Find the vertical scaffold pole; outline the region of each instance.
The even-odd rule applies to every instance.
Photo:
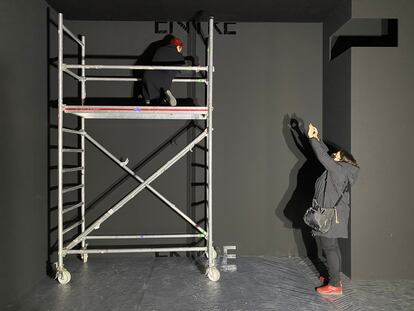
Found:
[[[85,159],[85,151],[86,153],[85,144],[85,136],[81,134],[81,149],[83,150],[81,154],[81,184],[84,185],[81,189],[81,222],[82,220],[81,229],[82,234],[85,230],[85,225],[86,221],[85,216],[85,206],[86,202],[85,198],[85,170],[86,166]],[[81,75],[82,78],[81,83],[81,104],[84,105],[86,97],[86,79],[85,81],[86,72],[85,68],[81,68]],[[81,40],[83,44],[81,47],[81,64],[85,66],[86,49],[85,36],[81,36]],[[85,131],[85,118],[81,116],[81,131]],[[81,245],[82,249],[86,249],[86,243],[84,238]],[[83,254],[82,257],[83,262],[87,262],[87,254]]]
[[[208,56],[207,60],[208,64],[208,77],[207,94],[208,116],[208,120],[207,124],[208,128],[207,147],[208,157],[207,161],[208,173],[207,179],[208,189],[208,211],[207,215],[208,221],[208,255],[209,267],[213,267],[215,264],[215,259],[213,254],[214,250],[213,248],[212,225],[212,187],[213,189],[212,180],[212,158],[213,146],[212,142],[213,120],[212,116],[213,112],[212,98],[213,94],[213,46],[214,21],[213,17],[210,17],[209,22],[208,49],[207,48]]]
[[[58,25],[58,270],[63,270],[63,202],[63,180],[62,176],[63,168],[63,100],[63,35],[63,15],[59,12]]]

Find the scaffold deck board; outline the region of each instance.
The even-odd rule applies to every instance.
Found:
[[[67,113],[73,114],[88,119],[182,119],[207,119],[208,107],[193,106],[187,107],[179,106],[175,107],[167,106],[65,106],[63,110]]]

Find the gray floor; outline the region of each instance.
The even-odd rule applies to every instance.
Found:
[[[352,282],[343,276],[344,295],[333,298],[325,298],[318,295],[313,288],[319,285],[317,276],[309,261],[298,258],[244,257],[226,261],[219,258],[218,265],[221,271],[221,278],[219,282],[213,283],[199,271],[203,270],[204,261],[181,258],[108,257],[102,256],[89,257],[89,262],[85,264],[73,257],[66,259],[66,265],[72,276],[72,281],[67,285],[61,285],[54,280],[46,279],[39,284],[29,296],[18,304],[11,306],[8,310],[52,311],[67,310],[112,310],[180,310],[226,311],[241,310],[319,310],[414,310],[414,281],[383,282],[366,281]]]

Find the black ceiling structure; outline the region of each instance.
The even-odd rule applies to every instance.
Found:
[[[65,19],[80,20],[101,20],[124,21],[179,21],[206,20],[210,16],[214,16],[217,21],[242,22],[322,22],[334,9],[339,3],[347,0],[231,0],[47,0],[50,5],[58,12],[64,13]]]

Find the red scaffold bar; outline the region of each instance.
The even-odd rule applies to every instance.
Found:
[[[91,111],[89,112],[96,111],[124,111],[143,112],[148,111],[157,112],[208,112],[208,107],[191,108],[171,107],[146,107],[137,106],[133,107],[65,107],[64,110],[67,111]]]

